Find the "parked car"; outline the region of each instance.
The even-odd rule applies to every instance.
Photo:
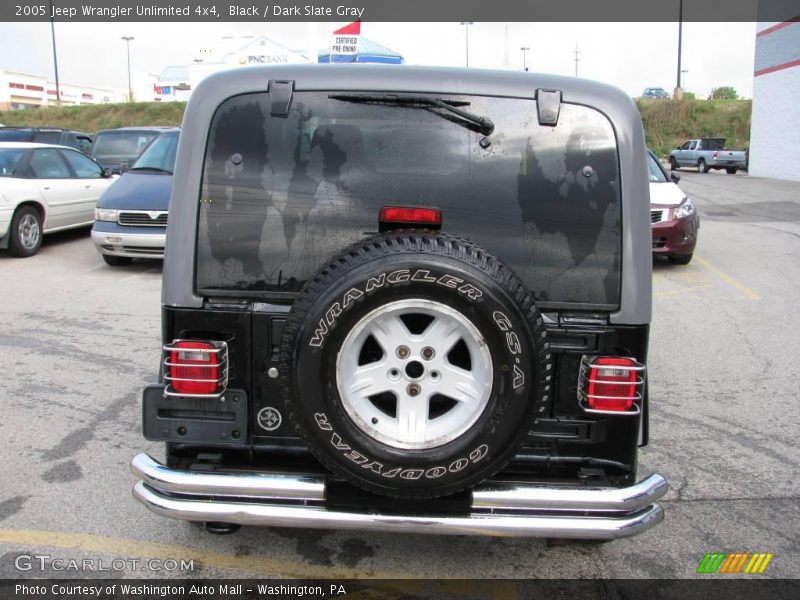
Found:
[[[204,78],[189,101],[182,126],[171,201],[162,289],[162,369],[158,383],[145,387],[143,398],[144,437],[167,444],[164,463],[144,453],[133,458],[134,496],[157,515],[206,523],[210,532],[231,532],[241,524],[407,532],[606,539],[633,535],[657,525],[663,514],[656,501],[668,488],[658,473],[636,482],[637,448],[648,440],[647,346],[651,307],[651,232],[644,133],[637,108],[620,89],[575,78],[470,69],[344,65],[285,65],[229,70]]]
[[[725,169],[727,173],[734,174],[740,169],[747,169],[747,159],[745,150],[730,150],[725,147],[725,138],[700,138],[685,141],[681,146],[675,148],[670,154],[669,161],[670,167],[673,171],[686,166],[696,167],[699,173],[707,173],[712,169]]]
[[[108,266],[121,266],[130,264],[133,258],[163,258],[165,245],[169,202],[179,134],[179,129],[164,130],[147,148],[129,171],[124,174],[107,190],[98,203],[95,212],[95,223],[92,230],[92,240]]]
[[[163,127],[124,127],[126,128],[109,129],[98,131],[96,135],[91,154],[94,159],[105,168],[109,168],[115,173],[122,173],[130,167],[154,139],[167,128]]]
[[[647,161],[648,165],[652,229],[652,253],[665,256],[673,263],[685,265],[691,261],[696,246],[699,229],[699,216],[693,203],[678,185],[680,176],[673,171],[668,175],[654,154],[648,150]]]
[[[663,88],[659,87],[647,87],[642,94],[642,98],[647,99],[668,99],[670,96]]]
[[[104,169],[93,160],[74,149],[69,147],[20,142],[0,142],[0,248],[8,249],[13,256],[29,257],[39,250],[42,240],[42,234],[92,225],[96,202],[110,184],[111,172]]]
[[[0,133],[0,142],[28,142],[48,144],[68,146],[76,149],[87,155],[91,153],[93,139],[91,135],[87,133],[51,127],[3,127]]]

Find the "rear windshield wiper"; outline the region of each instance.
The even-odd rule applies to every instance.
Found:
[[[131,171],[154,171],[164,173],[171,175],[174,173],[169,170],[157,167],[152,167],[146,166],[148,167],[133,167],[128,170]]]
[[[330,94],[329,99],[358,103],[396,105],[420,108],[440,108],[458,116],[461,120],[452,120],[453,122],[462,124],[465,122],[476,127],[479,132],[488,137],[494,130],[494,123],[488,118],[457,108],[457,106],[467,106],[471,103],[465,101],[449,100],[417,95],[379,94]]]

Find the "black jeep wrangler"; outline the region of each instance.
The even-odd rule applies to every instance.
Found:
[[[633,535],[656,525],[664,515],[656,502],[668,489],[657,473],[636,482],[637,448],[647,443],[646,361],[651,304],[650,210],[642,123],[633,102],[618,89],[574,79],[511,72],[362,65],[295,65],[231,71],[210,76],[195,89],[184,118],[172,195],[163,283],[163,352],[161,382],[143,390],[144,437],[167,443],[164,463],[142,453],[133,459],[134,496],[156,514],[208,524],[210,531],[231,531],[241,524],[439,533],[609,539]]]

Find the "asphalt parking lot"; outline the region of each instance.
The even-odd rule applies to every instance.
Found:
[[[500,539],[246,528],[231,536],[213,536],[192,525],[153,516],[131,498],[130,457],[143,450],[160,457],[162,448],[141,438],[139,394],[142,386],[155,378],[160,342],[160,263],[141,262],[120,270],[107,267],[93,248],[86,230],[47,237],[39,255],[21,261],[0,253],[2,331],[0,341],[5,368],[0,429],[3,444],[0,479],[0,577],[190,576],[557,578],[621,577],[690,578],[706,552],[772,552],[774,556],[763,577],[800,577],[800,466],[798,393],[800,345],[800,184],[713,173],[701,174],[686,171],[680,185],[694,199],[702,217],[698,249],[691,265],[679,267],[657,259],[654,265],[654,311],[650,352],[651,445],[642,451],[640,473],[659,471],[670,480],[663,524],[641,536],[602,545],[547,546],[543,540]],[[138,563],[105,573],[41,570],[35,561],[30,570],[20,570],[18,556],[35,554],[61,558],[126,559],[194,559],[193,572],[165,571]]]

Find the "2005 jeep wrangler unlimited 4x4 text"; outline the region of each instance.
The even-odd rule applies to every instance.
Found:
[[[231,531],[241,524],[432,533],[606,539],[635,535],[659,523],[664,514],[656,502],[668,489],[658,473],[636,482],[637,448],[647,443],[648,402],[645,366],[651,310],[651,236],[646,157],[641,120],[631,100],[614,88],[581,80],[510,72],[361,65],[295,65],[230,71],[209,77],[195,89],[185,115],[176,166],[163,279],[163,353],[160,383],[143,390],[144,437],[167,443],[164,463],[142,453],[133,459],[134,496],[156,514],[208,524],[210,531]]]

